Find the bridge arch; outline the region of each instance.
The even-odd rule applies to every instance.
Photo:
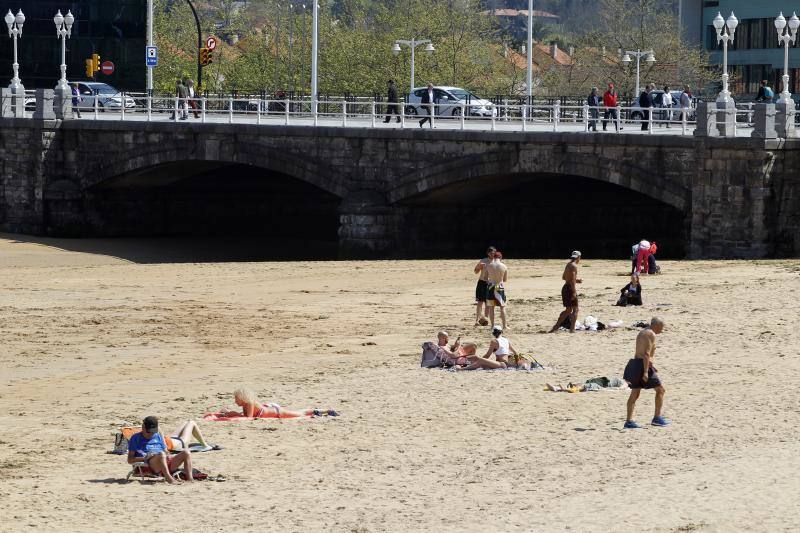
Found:
[[[497,176],[517,176],[544,175],[586,178],[626,188],[671,206],[686,213],[691,205],[691,190],[688,185],[664,177],[627,159],[612,158],[599,154],[561,154],[557,157],[541,152],[529,152],[513,150],[501,150],[474,156],[454,159],[407,174],[398,180],[399,184],[388,191],[387,197],[390,204],[401,204],[421,195],[458,184],[478,180],[489,180]],[[545,147],[551,151],[555,146]]]

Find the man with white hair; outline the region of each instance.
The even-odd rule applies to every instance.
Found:
[[[623,378],[629,384],[631,391],[627,404],[627,415],[624,429],[636,429],[642,427],[633,420],[634,407],[642,389],[654,389],[656,394],[655,401],[655,412],[651,424],[655,426],[663,427],[671,423],[661,415],[662,411],[665,391],[653,362],[656,345],[656,336],[664,330],[664,321],[658,317],[653,317],[649,326],[641,331],[637,336],[635,357],[629,360],[624,371]]]

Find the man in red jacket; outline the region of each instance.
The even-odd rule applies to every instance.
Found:
[[[608,89],[603,96],[603,104],[605,108],[604,117],[602,123],[603,131],[606,131],[607,122],[611,119],[615,127],[615,129],[618,128],[618,112],[617,108],[618,102],[618,96],[613,83],[608,83]],[[618,131],[623,128],[619,127]]]

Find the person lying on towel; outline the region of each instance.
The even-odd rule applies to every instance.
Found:
[[[263,404],[259,402],[255,393],[250,389],[246,387],[240,387],[234,391],[234,398],[236,405],[242,408],[242,412],[224,410],[217,414],[220,416],[227,417],[243,416],[246,418],[293,418],[323,416],[339,416],[339,413],[332,409],[323,410],[319,409],[307,409],[300,411],[288,410],[275,403],[269,403]]]
[[[456,370],[494,369],[517,368],[522,368],[526,369],[530,368],[530,362],[526,359],[519,357],[517,351],[506,337],[502,336],[503,328],[496,324],[492,329],[493,338],[486,353],[483,357],[476,355],[466,356],[469,363],[466,367],[456,367]],[[495,359],[490,359],[493,354]]]
[[[621,289],[621,294],[616,304],[618,306],[626,306],[630,305],[637,306],[642,306],[642,288],[639,281],[639,276],[635,273],[631,275],[631,282]]]
[[[127,462],[131,465],[140,462],[145,462],[153,474],[161,474],[166,482],[173,484],[182,482],[172,475],[183,465],[187,483],[194,481],[192,473],[192,461],[191,454],[188,450],[184,450],[172,456],[168,456],[168,448],[164,438],[159,431],[158,420],[156,416],[147,416],[142,422],[142,431],[133,435],[129,441]]]

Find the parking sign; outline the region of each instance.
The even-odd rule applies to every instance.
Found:
[[[157,66],[158,61],[157,46],[146,46],[146,67],[153,67]]]

